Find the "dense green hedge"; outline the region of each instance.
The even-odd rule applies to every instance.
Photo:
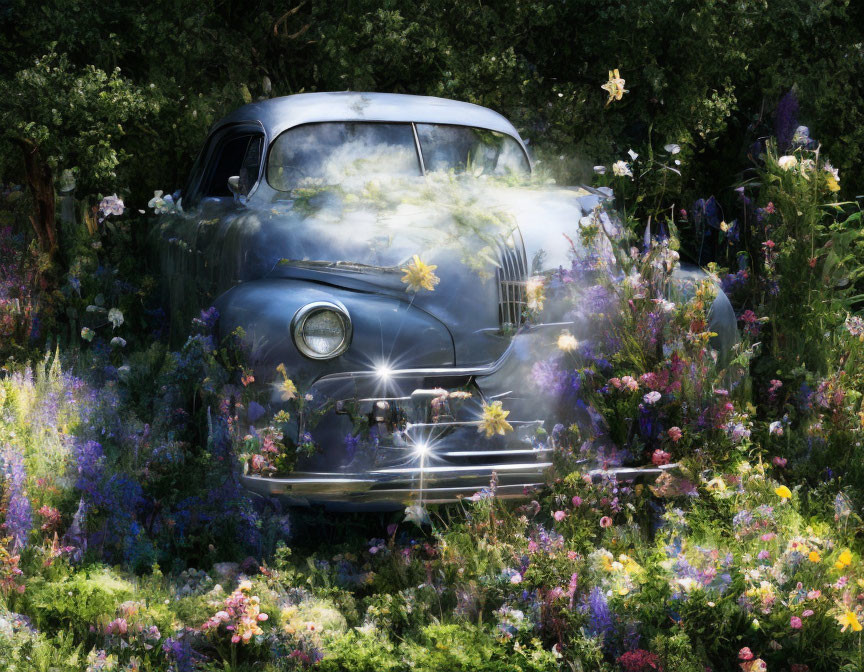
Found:
[[[864,107],[862,99],[864,3],[847,0],[597,0],[465,2],[382,0],[283,3],[270,0],[236,3],[207,0],[46,0],[6,0],[0,4],[4,48],[0,51],[0,114],[6,141],[41,126],[47,151],[59,168],[83,167],[78,183],[95,193],[127,188],[139,203],[153,189],[180,186],[210,123],[245,100],[308,91],[355,89],[429,94],[472,101],[499,110],[510,118],[560,176],[585,180],[592,164],[623,157],[630,147],[643,154],[673,142],[681,144],[682,173],[670,190],[678,204],[729,187],[743,164],[748,143],[769,131],[776,102],[790,88],[798,92],[801,122],[809,125],[843,175],[844,196],[853,196],[864,172],[858,159],[864,147]],[[67,100],[75,79],[90,64],[110,75],[114,69],[145,111],[124,122],[98,117],[83,120],[102,131],[104,142],[122,158],[115,178],[86,174],[93,150],[92,138],[74,147],[56,148],[47,136],[82,132],[80,122],[57,113],[53,100]],[[39,89],[37,106],[22,98],[16,74],[52,50],[69,58],[68,74]],[[630,93],[607,108],[601,86],[611,68],[618,68]],[[0,178],[21,180],[20,144],[0,151]]]

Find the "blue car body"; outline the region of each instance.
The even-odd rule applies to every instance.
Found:
[[[281,363],[309,401],[307,412],[292,420],[292,441],[310,432],[319,450],[301,458],[291,474],[244,474],[247,488],[297,504],[318,503],[355,508],[387,508],[417,501],[447,502],[478,491],[496,474],[499,496],[519,497],[544,480],[552,447],[536,437],[545,414],[541,402],[520,382],[536,356],[536,336],[557,333],[568,324],[550,309],[527,325],[524,318],[526,280],[570,265],[562,221],[570,227],[597,212],[611,194],[598,190],[549,188],[511,194],[503,187],[494,194],[514,212],[515,225],[491,247],[488,240],[464,243],[472,254],[494,257],[485,276],[466,266],[464,255],[437,251],[442,215],[417,206],[394,226],[354,213],[351,223],[310,213],[284,185],[303,184],[301,149],[310,143],[338,153],[334,138],[352,124],[387,124],[369,132],[413,139],[418,169],[402,183],[422,188],[430,167],[452,154],[445,140],[481,137],[520,169],[532,169],[524,143],[513,126],[501,115],[476,105],[434,98],[390,94],[314,93],[262,101],[241,107],[215,125],[189,179],[177,211],[163,215],[156,233],[167,302],[177,324],[212,304],[218,309],[220,336],[243,328],[258,383],[277,381],[275,370]],[[320,329],[337,329],[341,319],[344,336],[337,355],[322,357],[297,345],[298,321],[323,307],[337,316]],[[406,292],[402,271],[416,253],[436,265],[440,284],[432,291]],[[506,436],[483,437],[476,431],[482,404],[503,400],[514,431]],[[714,327],[728,343],[734,338],[735,317],[722,293],[712,311]],[[441,392],[470,391],[471,397],[455,403]],[[370,435],[358,444],[357,425],[367,427]],[[412,161],[406,139],[400,161]],[[280,407],[279,392],[273,387],[272,408]],[[274,163],[275,146],[288,158]],[[318,410],[314,427],[308,420]]]

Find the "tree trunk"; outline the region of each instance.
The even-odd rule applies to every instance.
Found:
[[[21,141],[27,183],[34,200],[34,213],[29,217],[38,238],[41,250],[52,259],[57,249],[57,231],[55,218],[56,210],[54,184],[54,177],[51,169],[43,159],[38,147],[29,141]]]

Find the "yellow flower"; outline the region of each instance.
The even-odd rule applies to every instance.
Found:
[[[821,556],[817,550],[814,550],[809,553],[808,558],[810,562],[815,563],[819,563],[821,560]]]
[[[835,569],[841,570],[851,565],[852,561],[852,555],[850,549],[844,549],[840,555],[835,563]]]
[[[856,614],[850,610],[846,610],[844,613],[836,617],[839,624],[843,626],[840,632],[845,632],[850,626],[853,632],[858,632],[862,630],[862,626],[859,621]]]
[[[557,347],[564,352],[574,352],[578,346],[578,342],[574,336],[568,331],[563,331],[557,341]]]
[[[526,282],[526,304],[528,309],[535,312],[539,312],[543,310],[545,299],[545,287],[543,278],[534,276]]]
[[[405,274],[401,281],[409,286],[405,290],[417,292],[423,289],[430,291],[434,291],[434,287],[439,283],[440,279],[435,275],[434,270],[437,269],[437,265],[429,265],[421,261],[418,255],[414,255],[412,263],[401,269]]]
[[[718,476],[711,480],[707,482],[705,486],[708,491],[715,492],[724,492],[726,489],[726,485],[722,478]]]
[[[788,487],[784,485],[777,487],[774,492],[782,499],[787,499],[791,498],[792,494]]]
[[[833,175],[829,175],[826,179],[828,189],[832,192],[837,192],[841,189],[838,181]]]
[[[624,87],[625,81],[620,75],[618,69],[613,70],[609,71],[609,77],[607,82],[601,86],[602,89],[608,92],[609,96],[606,105],[607,106],[616,100],[622,100],[623,94],[629,92]]]
[[[487,438],[491,437],[496,434],[503,435],[514,428],[505,420],[511,411],[503,410],[501,401],[495,401],[490,404],[483,404],[483,415],[478,428],[478,432],[485,432]]]
[[[283,381],[280,386],[281,393],[281,397],[283,401],[287,401],[295,398],[297,393],[297,389],[295,385],[292,380],[286,377]]]

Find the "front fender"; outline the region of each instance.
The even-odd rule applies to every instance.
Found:
[[[355,291],[306,280],[288,279],[269,279],[241,283],[220,296],[214,303],[219,313],[219,335],[224,338],[239,327],[244,331],[244,344],[258,380],[264,382],[275,379],[275,367],[284,363],[290,376],[302,389],[322,376],[343,371],[365,371],[382,365],[397,368],[452,366],[455,362],[453,338],[445,325],[429,314],[405,300],[379,294]],[[329,360],[312,360],[301,354],[296,347],[291,332],[292,318],[301,307],[316,301],[336,301],[346,307],[352,322],[353,334],[349,348],[341,355]]]

